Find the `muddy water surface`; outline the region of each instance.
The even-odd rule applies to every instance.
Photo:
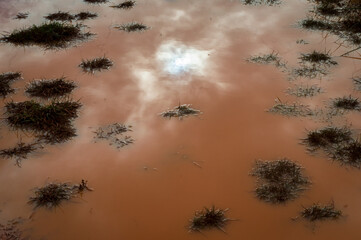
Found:
[[[12,160],[1,160],[0,165],[0,216],[2,221],[20,216],[24,218],[33,217],[25,223],[25,233],[33,239],[205,239],[356,239],[361,239],[359,224],[361,220],[361,171],[347,168],[332,162],[322,155],[311,156],[305,152],[305,147],[299,144],[307,130],[330,124],[314,118],[292,118],[266,113],[277,97],[285,101],[297,101],[294,97],[285,95],[284,91],[295,82],[290,83],[286,74],[271,66],[247,63],[245,59],[252,55],[277,51],[290,65],[296,65],[301,52],[338,48],[331,37],[324,39],[320,33],[305,32],[292,26],[306,15],[309,5],[304,1],[288,1],[279,7],[245,6],[238,1],[217,0],[211,1],[162,0],[152,1],[138,1],[134,9],[127,11],[108,8],[109,4],[90,6],[79,0],[45,1],[22,1],[0,2],[1,13],[30,12],[27,20],[12,20],[10,14],[1,14],[1,30],[6,31],[43,22],[42,16],[59,10],[75,12],[82,10],[97,12],[100,17],[85,22],[90,31],[98,34],[95,38],[74,48],[56,51],[45,51],[36,47],[23,48],[0,44],[0,72],[21,71],[25,80],[16,82],[17,94],[6,98],[2,104],[12,99],[16,101],[26,100],[22,90],[28,81],[40,78],[53,78],[64,76],[78,84],[72,98],[79,99],[83,105],[76,123],[78,136],[65,144],[45,147],[22,162],[22,168],[17,168]],[[273,160],[285,156],[303,165],[313,185],[294,201],[276,206],[259,201],[254,195],[255,179],[249,175],[255,159]],[[32,208],[27,202],[33,188],[55,181],[78,182],[85,178],[95,190],[64,204],[60,208],[50,211],[39,209],[33,214]],[[325,93],[311,99],[297,100],[314,107],[323,107],[332,98],[348,95],[359,96],[353,89],[351,78],[360,74],[360,60],[336,58],[339,63],[325,79],[299,82],[316,83],[326,89]],[[226,226],[227,234],[216,230],[188,234],[188,224],[195,211],[213,204],[221,208],[229,208],[227,216],[237,220]],[[318,223],[315,227],[302,221],[291,221],[304,206],[315,202],[326,203],[333,201],[346,215],[340,221]],[[135,143],[118,150],[104,141],[93,143],[94,129],[115,122],[130,124],[134,130],[128,134],[135,139]],[[105,56],[114,61],[114,68],[92,75],[85,74],[77,67],[81,59]],[[163,119],[157,114],[180,103],[190,103],[204,114],[184,119]],[[112,26],[132,21],[142,22],[152,29],[138,33],[127,33],[116,30]],[[11,147],[20,137],[27,138],[22,132],[10,132],[4,123],[1,127],[1,147]],[[353,129],[361,128],[358,112],[334,119],[336,125],[352,124]],[[306,39],[310,45],[296,45],[296,39]],[[340,55],[348,49],[340,48],[333,55]]]

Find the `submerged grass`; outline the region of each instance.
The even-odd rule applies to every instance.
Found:
[[[64,142],[75,136],[75,130],[72,126],[72,120],[76,118],[78,110],[81,106],[80,102],[76,102],[69,100],[65,100],[63,101],[53,101],[48,104],[41,104],[34,101],[16,102],[12,102],[6,103],[5,108],[6,121],[11,128],[20,130],[33,131],[39,139],[51,144]]]
[[[129,32],[141,32],[149,29],[151,28],[141,23],[135,22],[131,22],[129,23],[123,24],[119,26],[115,26],[114,28],[124,31]]]
[[[47,208],[48,209],[52,209],[60,206],[62,202],[72,199],[85,190],[92,191],[92,189],[87,186],[87,181],[82,180],[80,184],[60,183],[49,183],[43,187],[37,188],[33,191],[35,196],[30,197],[28,204],[34,205],[34,209],[41,207]]]
[[[52,21],[71,21],[75,19],[75,17],[67,12],[58,11],[58,12],[50,14],[44,17],[46,19]]]
[[[0,239],[3,240],[24,240],[29,239],[24,237],[23,238],[23,233],[20,229],[18,225],[24,221],[20,218],[18,218],[6,222],[5,224],[0,224]]]
[[[84,70],[82,71],[89,73],[93,73],[97,71],[108,70],[113,66],[113,62],[109,59],[105,57],[98,57],[98,58],[87,60],[82,60],[81,64],[78,66]]]
[[[13,44],[16,46],[29,46],[36,45],[48,49],[65,48],[75,43],[80,41],[84,41],[91,37],[93,34],[89,32],[85,32],[85,33],[81,31],[81,25],[75,25],[56,22],[51,22],[49,23],[44,23],[38,26],[34,25],[32,27],[16,30],[11,33],[4,36],[0,38],[0,42],[9,43]]]
[[[136,3],[135,1],[132,1],[128,0],[130,1],[125,1],[119,4],[111,6],[109,7],[121,9],[126,9],[126,10],[130,9],[134,7]]]
[[[317,95],[323,92],[323,89],[316,85],[307,86],[299,85],[298,85],[293,88],[288,88],[286,91],[288,94],[293,95],[297,97],[312,97]]]
[[[190,115],[197,116],[202,113],[200,112],[202,111],[195,109],[191,108],[191,104],[184,104],[177,106],[170,110],[165,111],[159,114],[163,117],[166,118],[179,117],[177,118],[182,119],[183,117],[192,116]]]
[[[97,140],[108,140],[110,145],[114,145],[118,149],[133,143],[135,141],[129,136],[123,136],[122,134],[127,132],[132,131],[132,126],[118,123],[113,123],[115,124],[108,125],[104,127],[100,127],[94,132],[95,134],[94,139]]]
[[[7,158],[15,158],[16,160],[16,165],[19,167],[22,159],[26,159],[28,156],[30,154],[40,148],[42,147],[37,142],[28,144],[21,142],[19,142],[16,147],[0,150],[0,157]]]
[[[334,203],[333,203],[326,205],[314,204],[308,207],[303,207],[305,208],[301,211],[300,216],[306,220],[311,222],[327,220],[335,220],[339,219],[342,215],[342,211],[340,210],[335,209]]]
[[[288,159],[284,158],[279,160],[273,161],[264,161],[256,160],[255,166],[252,170],[250,174],[253,176],[257,177],[258,185],[255,192],[257,197],[261,200],[275,204],[284,203],[288,201],[296,198],[306,185],[311,184],[307,177],[302,174],[302,167],[293,162]]]
[[[231,220],[226,217],[225,214],[228,210],[229,209],[224,209],[224,210],[216,208],[213,205],[211,208],[203,207],[205,208],[200,211],[196,211],[194,217],[190,220],[189,231],[194,232],[192,231],[196,231],[201,232],[202,230],[216,228],[224,232],[225,232],[224,227],[225,226],[227,222]]]
[[[252,56],[245,61],[247,61],[252,63],[265,64],[272,64],[276,66],[278,68],[286,68],[286,63],[282,61],[282,60],[278,55],[278,54],[273,52],[269,54],[258,55]]]
[[[4,73],[0,74],[0,97],[1,95],[4,99],[8,94],[14,93],[15,91],[10,85],[12,82],[23,78],[20,72],[6,72],[8,73]]]
[[[60,97],[65,96],[71,93],[76,87],[75,83],[71,81],[67,81],[65,77],[61,77],[61,78],[46,80],[45,79],[39,80],[34,81],[29,83],[25,90],[26,93],[31,97],[36,97],[45,99],[56,98]]]
[[[282,115],[292,117],[296,117],[300,116],[301,117],[314,116],[316,113],[310,109],[307,105],[304,105],[300,103],[293,103],[291,104],[282,102],[277,98],[274,105],[268,110],[268,112]]]

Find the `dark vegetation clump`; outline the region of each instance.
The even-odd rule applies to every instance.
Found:
[[[226,218],[225,214],[228,209],[223,210],[215,208],[215,206],[213,206],[210,208],[205,207],[204,209],[200,211],[196,211],[194,216],[190,221],[189,231],[194,232],[192,231],[196,231],[200,232],[205,229],[209,229],[216,228],[224,232],[225,232],[224,227],[228,221],[232,220],[227,218]]]
[[[115,8],[122,9],[126,9],[126,10],[130,9],[134,7],[136,3],[135,1],[125,1],[117,5],[110,6],[110,7]]]
[[[12,82],[18,80],[22,78],[22,76],[20,72],[6,72],[8,73],[4,73],[0,74],[0,97],[1,95],[4,99],[8,94],[14,93],[15,91],[10,85]]]
[[[86,12],[81,12],[75,15],[74,16],[76,20],[80,20],[80,21],[89,19],[93,19],[97,17],[98,15],[96,13]]]
[[[335,220],[339,219],[342,215],[342,211],[335,209],[334,204],[332,203],[327,205],[313,204],[312,206],[308,207],[304,207],[304,208],[301,212],[300,216],[306,220],[312,222],[316,221],[329,220]]]
[[[5,108],[6,120],[11,128],[34,132],[39,140],[43,140],[47,143],[54,144],[64,142],[75,136],[75,130],[72,126],[72,120],[76,118],[78,110],[82,105],[78,102],[70,101],[69,99],[64,101],[54,101],[48,104],[41,104],[34,101],[14,102],[6,103]]]
[[[64,76],[62,78],[46,80],[39,80],[31,82],[26,88],[25,92],[31,97],[36,97],[45,99],[56,98],[64,96],[70,94],[76,86],[74,82],[66,80]]]
[[[161,116],[167,118],[177,117],[181,119],[184,117],[194,115],[192,116],[197,116],[202,113],[199,110],[191,108],[191,104],[183,104],[181,105],[180,105],[171,110],[163,111],[165,112],[160,113]]]
[[[130,32],[141,32],[149,29],[149,27],[141,23],[134,22],[130,22],[132,23],[129,23],[114,27],[116,28],[123,31]]]
[[[246,5],[267,5],[272,6],[281,4],[283,2],[280,0],[242,0],[242,3]]]
[[[329,32],[349,42],[350,44],[359,45],[361,44],[361,4],[359,1],[341,0],[334,1],[316,0],[308,0],[314,4],[314,7],[307,19],[301,21],[300,26],[306,29],[325,31]]]
[[[282,61],[282,60],[278,55],[278,54],[273,52],[269,54],[268,54],[252,56],[246,60],[249,61],[247,62],[262,64],[271,64],[277,67],[278,68],[286,68],[286,63]]]
[[[350,142],[342,144],[336,145],[335,149],[331,149],[331,151],[328,151],[329,156],[334,160],[338,161],[341,165],[352,166],[350,167],[360,168],[361,164],[361,145],[360,141],[352,139]]]
[[[293,95],[297,97],[312,97],[317,95],[323,92],[322,88],[321,88],[316,85],[307,86],[299,85],[300,86],[296,86],[293,88],[288,88],[286,91],[288,94]]]
[[[0,38],[0,42],[10,43],[16,46],[29,46],[36,45],[48,49],[65,48],[75,43],[80,41],[84,41],[91,37],[94,34],[87,32],[85,33],[81,31],[81,25],[76,25],[68,24],[57,22],[51,22],[49,23],[44,23],[38,26],[34,25],[31,27],[18,30],[15,30],[11,33],[4,36]]]
[[[134,140],[129,136],[123,136],[123,132],[124,133],[131,131],[132,131],[132,126],[118,123],[115,123],[104,127],[100,127],[94,132],[95,134],[94,139],[97,140],[105,140],[109,141],[109,145],[113,145],[118,149],[128,145],[134,142]]]
[[[290,79],[305,78],[313,79],[319,77],[321,78],[322,77],[328,74],[328,70],[326,68],[319,66],[314,65],[312,66],[302,65],[302,66],[298,68],[292,69],[292,71],[290,74]]]
[[[257,197],[262,200],[268,202],[276,204],[283,203],[298,197],[300,191],[304,190],[304,187],[311,182],[302,174],[302,167],[291,161],[285,158],[275,161],[256,161],[255,167],[251,170],[251,175],[257,177],[258,185],[255,192]]]
[[[19,167],[22,159],[26,159],[28,156],[30,154],[35,151],[39,148],[41,148],[41,147],[38,142],[28,144],[21,142],[19,143],[18,143],[16,147],[0,150],[0,157],[7,158],[15,158],[16,160],[16,165]]]
[[[30,13],[21,13],[21,12],[17,14],[14,19],[24,19],[28,18],[29,14]]]
[[[53,13],[46,16],[44,18],[51,21],[71,21],[75,19],[75,17],[67,12],[58,11],[57,13]]]
[[[304,105],[300,103],[291,103],[293,104],[285,103],[281,102],[279,99],[275,99],[275,104],[267,111],[269,112],[286,116],[293,117],[301,117],[314,116],[316,113],[310,109],[307,105]]]
[[[337,62],[332,60],[331,61],[332,57],[327,54],[315,51],[311,52],[313,53],[305,54],[301,54],[300,60],[304,63],[307,62],[312,64],[315,65],[319,64],[320,65],[326,65],[328,66],[333,65],[337,65]]]
[[[0,224],[0,239],[3,240],[24,240],[28,238],[23,237],[23,232],[20,230],[19,225],[20,224],[24,221],[22,220],[24,219],[18,218],[6,222],[5,224]]]
[[[338,127],[334,127],[330,126],[332,127],[326,127],[321,129],[310,131],[307,133],[307,137],[304,139],[302,139],[302,142],[307,145],[310,151],[314,151],[321,148],[325,150],[328,149],[334,149],[336,145],[338,145],[342,143],[347,143],[351,141],[352,139],[352,132],[349,128],[345,127],[340,128]]]
[[[40,188],[36,188],[34,192],[35,196],[30,197],[29,204],[34,205],[34,208],[44,207],[48,209],[52,209],[60,206],[63,201],[69,200],[84,192],[84,190],[92,191],[92,189],[87,186],[87,181],[82,180],[80,184],[60,183],[50,183]]]
[[[82,60],[81,64],[78,66],[82,68],[84,72],[90,73],[94,73],[96,71],[108,70],[113,66],[113,62],[109,59],[105,57],[99,57],[94,59],[88,60]]]
[[[92,4],[99,4],[106,3],[109,1],[107,0],[83,0],[84,2]]]
[[[359,99],[351,96],[345,97],[347,96],[345,96],[341,98],[337,98],[333,100],[332,105],[335,109],[346,110],[355,110],[360,111],[361,109],[361,105]]]

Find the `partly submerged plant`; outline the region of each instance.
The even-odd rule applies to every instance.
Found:
[[[345,110],[355,110],[360,111],[361,109],[361,104],[358,98],[355,98],[351,96],[346,97],[345,95],[344,97],[333,99],[332,103],[332,107],[336,109]]]
[[[273,52],[269,54],[258,55],[252,56],[246,60],[249,61],[247,62],[262,64],[272,64],[278,68],[286,68],[286,63],[282,61],[282,60],[278,55],[277,53]]]
[[[173,108],[172,110],[168,110],[161,113],[159,114],[163,117],[168,118],[176,117],[180,118],[180,119],[184,117],[193,115],[194,116],[201,114],[201,111],[196,109],[191,108],[191,104],[183,104]]]
[[[342,165],[349,166],[357,168],[360,168],[361,164],[361,145],[360,141],[354,139],[349,142],[343,144],[337,145],[334,149],[330,149],[327,151],[330,158],[337,161]]]
[[[342,215],[342,211],[340,210],[335,209],[333,201],[331,204],[324,205],[316,204],[312,204],[312,205],[308,207],[303,207],[305,208],[301,211],[300,216],[306,220],[311,222],[327,220],[335,220],[339,219]]]
[[[333,65],[337,65],[337,62],[332,60],[332,57],[328,54],[315,51],[312,51],[314,52],[307,54],[303,54],[302,52],[300,59],[302,63],[306,63],[306,62],[311,64],[324,65],[328,66]]]
[[[218,229],[224,232],[225,232],[224,227],[225,226],[227,222],[231,220],[226,217],[225,214],[228,209],[224,209],[224,210],[216,208],[213,206],[210,208],[205,207],[204,209],[200,211],[196,211],[194,216],[190,221],[189,231],[196,231],[200,232],[205,229],[217,228]]]
[[[110,145],[115,145],[118,149],[128,145],[134,142],[134,140],[129,136],[123,136],[122,134],[132,130],[132,126],[118,123],[114,123],[107,126],[101,127],[100,127],[94,132],[95,134],[94,139],[97,140],[108,140]]]
[[[6,72],[8,73],[4,73],[0,74],[0,97],[1,95],[4,99],[8,94],[14,93],[15,91],[14,89],[10,87],[10,84],[14,81],[18,80],[22,78],[22,76],[20,72]]]
[[[108,70],[113,66],[113,62],[109,59],[105,57],[98,57],[98,58],[87,60],[82,60],[81,64],[78,66],[84,70],[82,71],[89,73],[93,73],[96,71]]]
[[[84,20],[96,18],[98,15],[99,14],[89,12],[87,11],[83,12],[81,12],[75,15],[74,16],[76,20],[82,20],[80,21]]]
[[[7,158],[15,158],[16,160],[16,165],[19,167],[22,159],[26,159],[28,156],[30,154],[35,151],[39,148],[41,148],[41,147],[38,142],[27,144],[23,142],[19,142],[16,147],[5,149],[0,150],[0,157]]]
[[[71,21],[75,19],[75,17],[67,12],[58,11],[58,12],[50,14],[44,17],[46,19],[52,21]]]
[[[19,12],[15,17],[14,19],[24,19],[28,18],[29,14],[30,13],[25,12],[27,13],[23,13]]]
[[[241,2],[246,5],[267,5],[272,6],[281,4],[283,2],[280,0],[242,0]]]
[[[93,34],[89,32],[81,32],[81,25],[74,25],[57,22],[49,22],[38,26],[34,25],[31,27],[18,30],[15,30],[11,33],[4,36],[0,38],[0,42],[10,43],[16,46],[29,46],[36,45],[48,49],[65,48],[70,46],[70,45],[80,41],[84,41],[91,37]]]
[[[115,28],[123,31],[130,32],[141,32],[149,29],[150,27],[147,26],[141,23],[135,22],[132,22],[118,26],[113,27]]]
[[[317,95],[323,92],[322,88],[321,88],[316,85],[306,86],[302,85],[298,85],[293,88],[288,88],[286,91],[288,94],[293,95],[297,97],[312,97]]]
[[[61,77],[61,78],[46,80],[47,79],[37,80],[29,83],[25,91],[30,97],[37,97],[45,99],[61,97],[70,94],[76,86],[74,82],[70,81],[67,81],[65,77]]]
[[[277,100],[276,98],[275,103],[268,111],[269,112],[283,115],[291,117],[295,117],[299,116],[303,117],[316,115],[315,114],[315,112],[310,109],[307,105],[304,105],[300,103],[291,103],[293,104],[285,103],[281,102],[278,98]]]
[[[125,1],[119,4],[110,6],[110,7],[115,8],[122,9],[126,9],[126,10],[130,9],[134,7],[136,3],[135,1],[127,0],[129,1]]]
[[[84,2],[92,4],[99,4],[106,3],[110,0],[83,0]]]

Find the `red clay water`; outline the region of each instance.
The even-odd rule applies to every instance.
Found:
[[[307,154],[304,146],[299,144],[309,130],[329,124],[316,119],[286,117],[267,113],[277,97],[284,101],[301,101],[314,107],[327,105],[329,99],[351,94],[356,97],[361,95],[353,89],[351,78],[360,74],[361,61],[336,57],[338,64],[326,79],[302,81],[306,84],[318,83],[327,92],[310,99],[297,99],[284,93],[286,89],[301,81],[289,82],[286,74],[271,66],[247,63],[245,59],[252,55],[276,51],[292,65],[297,65],[298,54],[315,50],[334,50],[338,47],[331,36],[324,39],[320,33],[305,32],[293,26],[307,14],[309,6],[305,1],[288,1],[278,7],[258,6],[244,6],[238,1],[215,0],[211,1],[162,0],[152,1],[138,1],[135,8],[128,11],[109,8],[109,4],[90,6],[79,0],[35,1],[26,4],[22,1],[0,2],[1,16],[1,30],[6,31],[43,22],[42,16],[59,10],[75,12],[82,10],[97,12],[100,17],[85,22],[90,31],[97,34],[96,38],[77,47],[56,51],[45,51],[37,47],[23,48],[0,44],[0,71],[22,71],[25,80],[13,84],[19,91],[2,102],[26,100],[22,90],[26,83],[34,79],[65,76],[78,84],[72,98],[79,99],[83,105],[76,123],[78,137],[64,144],[46,147],[22,161],[22,167],[18,168],[11,159],[0,161],[0,221],[17,217],[30,218],[24,225],[25,233],[33,239],[125,239],[129,240],[162,239],[182,240],[189,239],[246,239],[250,240],[277,239],[335,239],[357,240],[361,238],[361,174],[360,170],[349,169],[329,160],[321,154],[314,156]],[[284,157],[291,159],[305,167],[305,173],[312,181],[310,188],[294,201],[276,206],[259,201],[254,195],[255,181],[249,174],[256,159],[273,160]],[[52,181],[66,181],[77,183],[86,178],[94,189],[52,211],[37,209],[34,214],[31,206],[26,204],[34,189]],[[195,211],[213,205],[220,208],[228,208],[227,217],[239,220],[230,222],[226,227],[227,234],[217,230],[202,233],[188,233],[188,224]],[[96,128],[116,122],[133,125],[133,131],[128,134],[136,140],[133,144],[118,150],[102,141],[95,143],[93,139]],[[317,223],[315,227],[303,221],[292,221],[303,207],[313,203],[328,203],[332,201],[346,215],[339,220]],[[104,56],[114,60],[114,68],[92,75],[83,73],[78,66],[82,59]],[[182,119],[161,119],[159,113],[180,103],[191,103],[193,107],[202,110],[203,115]],[[127,33],[116,30],[112,26],[132,21],[140,22],[152,27],[147,32]],[[23,133],[10,132],[4,123],[1,127],[1,148],[10,147],[20,138],[28,139]],[[352,124],[353,129],[360,129],[359,113],[351,113],[335,120],[336,125]],[[11,20],[18,11],[31,13],[26,20]],[[309,41],[309,45],[296,45],[297,38]],[[340,48],[333,55],[338,56],[349,49]]]

